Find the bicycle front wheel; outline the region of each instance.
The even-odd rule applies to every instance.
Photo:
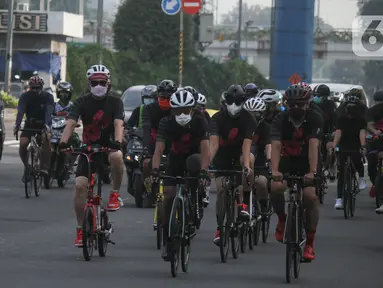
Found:
[[[27,199],[31,197],[31,192],[34,186],[33,175],[33,166],[34,154],[32,149],[28,149],[27,154],[27,167],[25,168],[24,175],[24,182],[25,192],[25,196]]]
[[[351,177],[351,172],[348,166],[347,168],[346,166],[344,179],[343,198],[343,207],[344,215],[345,219],[349,219],[351,217],[350,212],[351,210],[350,205],[352,200],[352,196]]]
[[[93,250],[95,242],[93,227],[94,216],[94,212],[92,207],[88,207],[85,211],[85,214],[82,226],[82,234],[83,254],[84,258],[86,261],[90,261],[93,255]]]
[[[224,193],[221,197],[223,197],[222,200],[222,205],[219,217],[219,222],[220,240],[219,244],[220,250],[220,254],[221,262],[226,263],[228,255],[230,244],[230,228],[227,216],[227,207],[226,203],[227,201],[227,197]]]
[[[286,248],[286,279],[287,283],[290,283],[291,281],[293,269],[293,261],[295,257],[296,249],[296,208],[293,204],[289,204],[288,206],[288,210],[286,222],[285,232],[286,238],[285,236]]]
[[[240,245],[240,241],[239,236],[240,236],[240,232],[238,229],[238,222],[237,224],[238,217],[235,216],[237,210],[239,214],[239,212],[237,206],[235,206],[235,202],[233,198],[235,196],[231,195],[231,197],[228,197],[227,205],[228,217],[227,216],[229,226],[230,228],[230,239],[233,259],[237,259],[238,257]]]
[[[156,205],[155,213],[156,231],[156,245],[158,250],[160,250],[162,246],[163,242],[163,232],[162,218],[163,205],[162,201],[158,201]]]
[[[176,197],[173,202],[173,204],[169,226],[169,240],[167,244],[168,246],[168,250],[170,253],[171,271],[172,277],[176,277],[178,273],[180,250],[183,232],[183,216],[182,203],[180,198]]]

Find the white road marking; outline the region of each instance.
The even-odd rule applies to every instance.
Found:
[[[5,142],[4,140],[4,145],[18,144],[20,142],[17,140],[6,140]]]

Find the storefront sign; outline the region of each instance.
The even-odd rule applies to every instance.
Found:
[[[15,17],[13,22],[13,26],[14,32],[27,32],[46,33],[48,30],[47,24],[48,16],[47,14],[35,13],[23,13],[15,12],[14,15]],[[0,12],[0,31],[6,31],[8,24],[8,16],[6,12]]]

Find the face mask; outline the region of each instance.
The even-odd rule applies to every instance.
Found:
[[[94,87],[90,87],[92,88],[90,89],[93,96],[100,98],[105,96],[107,92],[107,88],[108,89],[106,86],[102,86],[98,85]]]
[[[294,122],[302,122],[306,113],[306,111],[307,110],[295,107],[289,110],[289,114],[291,118]]]
[[[227,109],[229,114],[232,116],[236,116],[241,111],[242,105],[238,106],[234,103],[230,105],[228,105],[226,104]]]
[[[321,97],[315,96],[313,99],[314,103],[318,104],[322,102],[322,98]]]
[[[169,110],[170,108],[170,100],[168,99],[158,99],[158,103],[161,109],[164,110]]]
[[[143,104],[146,105],[148,105],[154,103],[155,100],[151,98],[144,98],[143,100]]]
[[[358,112],[358,107],[353,105],[354,106],[346,106],[346,110],[349,115],[354,117],[357,116],[359,111]]]
[[[183,114],[177,115],[176,114],[175,119],[178,124],[182,126],[184,126],[190,122],[192,117],[191,118],[191,114],[185,114],[181,113]]]

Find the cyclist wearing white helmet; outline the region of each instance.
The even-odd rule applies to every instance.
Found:
[[[103,65],[93,65],[87,72],[88,83],[90,90],[90,94],[81,97],[76,100],[68,116],[68,121],[61,140],[60,147],[64,148],[68,147],[68,142],[80,117],[83,124],[83,143],[87,145],[96,144],[109,147],[119,151],[109,153],[108,157],[111,168],[112,174],[113,189],[110,194],[109,201],[106,208],[111,211],[117,211],[123,204],[119,192],[123,176],[124,168],[122,153],[120,150],[123,137],[124,111],[122,102],[120,98],[108,96],[108,93],[111,87],[110,78],[110,71]],[[84,216],[84,209],[86,201],[88,186],[88,177],[89,173],[87,160],[83,157],[79,158],[76,174],[75,197],[75,211],[78,225],[76,239],[75,243],[77,247],[82,247],[82,232],[81,228]],[[109,141],[113,138],[113,142]]]
[[[170,99],[170,104],[172,116],[162,118],[159,124],[159,128],[156,140],[155,149],[152,161],[152,170],[151,175],[154,182],[158,183],[159,179],[159,169],[162,156],[165,150],[166,143],[171,142],[172,148],[168,156],[168,163],[165,174],[169,176],[183,176],[186,170],[190,176],[198,176],[204,186],[210,182],[208,171],[210,157],[209,156],[209,128],[205,118],[198,113],[194,113],[195,100],[193,96],[189,91],[183,90],[179,90],[172,95]],[[172,207],[173,200],[176,194],[176,184],[173,180],[164,179],[164,207],[165,215],[163,231],[168,231],[169,218]],[[165,261],[169,261],[169,247],[166,245],[167,241],[168,233],[163,233],[165,245],[162,256]],[[190,183],[192,193],[197,193],[197,182]],[[194,224],[199,228],[199,220]],[[202,208],[202,203],[200,201],[200,207]]]
[[[266,212],[268,207],[268,202],[269,196],[267,186],[267,180],[269,165],[271,157],[271,126],[263,119],[263,115],[266,110],[266,105],[264,101],[260,98],[250,98],[244,104],[243,108],[255,117],[258,123],[254,132],[253,137],[253,143],[251,151],[255,158],[255,170],[261,174],[254,177],[254,182],[256,189],[259,202],[263,211]],[[249,205],[248,201],[251,199],[246,199],[244,194],[244,203]]]
[[[266,104],[266,110],[264,114],[264,120],[269,124],[271,124],[276,115],[277,115],[282,111],[281,108],[281,103],[283,96],[280,92],[273,89],[265,89],[260,91],[256,96],[263,100]]]
[[[206,106],[207,102],[206,98],[203,94],[199,93],[198,92],[198,97],[196,105],[196,108],[203,113],[209,125],[210,125],[211,118],[209,114],[206,110]]]

